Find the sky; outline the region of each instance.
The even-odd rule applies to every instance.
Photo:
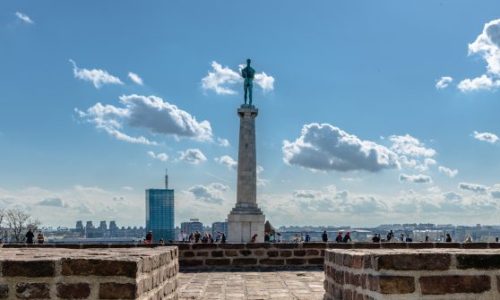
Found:
[[[170,187],[175,189],[175,224],[197,217],[205,223],[224,220],[235,203],[239,119],[235,111],[243,103],[242,84],[238,71],[249,57],[257,73],[254,84],[254,103],[259,110],[256,125],[258,176],[258,203],[272,225],[337,225],[368,226],[391,223],[500,224],[500,121],[500,2],[496,0],[474,1],[310,1],[149,1],[145,4],[132,1],[9,1],[0,1],[0,208],[21,208],[48,226],[74,226],[76,220],[116,220],[119,225],[145,225],[145,188],[163,188],[163,176],[168,168]]]

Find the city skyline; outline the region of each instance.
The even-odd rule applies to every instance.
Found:
[[[121,3],[59,3],[55,8],[33,1],[19,3],[8,1],[0,3],[0,108],[0,208],[21,208],[40,220],[44,226],[73,226],[76,220],[116,220],[119,224],[145,225],[144,189],[162,187],[164,170],[168,167],[171,188],[176,190],[175,226],[194,217],[206,224],[225,220],[236,200],[236,175],[238,143],[238,117],[235,110],[244,100],[238,71],[249,57],[256,71],[254,103],[260,110],[257,126],[258,204],[272,225],[336,225],[369,226],[388,223],[497,224],[500,211],[500,126],[498,122],[500,78],[500,19],[494,12],[500,9],[498,0],[471,4],[466,1],[446,1],[412,4],[395,2],[379,3],[364,1],[358,4],[321,1],[304,6],[299,2],[254,2],[252,7],[226,1],[196,4],[156,2],[139,6],[128,0]]]

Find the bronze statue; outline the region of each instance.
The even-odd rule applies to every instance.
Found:
[[[244,79],[244,103],[246,106],[247,102],[247,95],[248,97],[250,107],[252,104],[252,97],[253,81],[255,73],[254,69],[250,67],[251,60],[247,58],[247,66],[241,70],[241,75]]]

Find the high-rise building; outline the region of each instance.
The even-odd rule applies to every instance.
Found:
[[[168,173],[165,176],[165,189],[146,189],[146,231],[152,231],[154,241],[158,241],[162,238],[164,241],[175,240],[174,213],[174,190],[168,188]]]
[[[204,232],[203,227],[203,223],[200,222],[199,219],[190,219],[190,221],[188,222],[182,222],[181,225],[181,231],[188,235],[197,231],[200,233],[202,233]]]

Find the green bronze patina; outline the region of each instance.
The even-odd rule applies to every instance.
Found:
[[[247,98],[248,100],[248,105],[252,106],[252,99],[253,81],[255,73],[254,69],[250,67],[251,60],[247,58],[247,66],[241,70],[241,75],[244,79],[244,105],[247,105]]]

